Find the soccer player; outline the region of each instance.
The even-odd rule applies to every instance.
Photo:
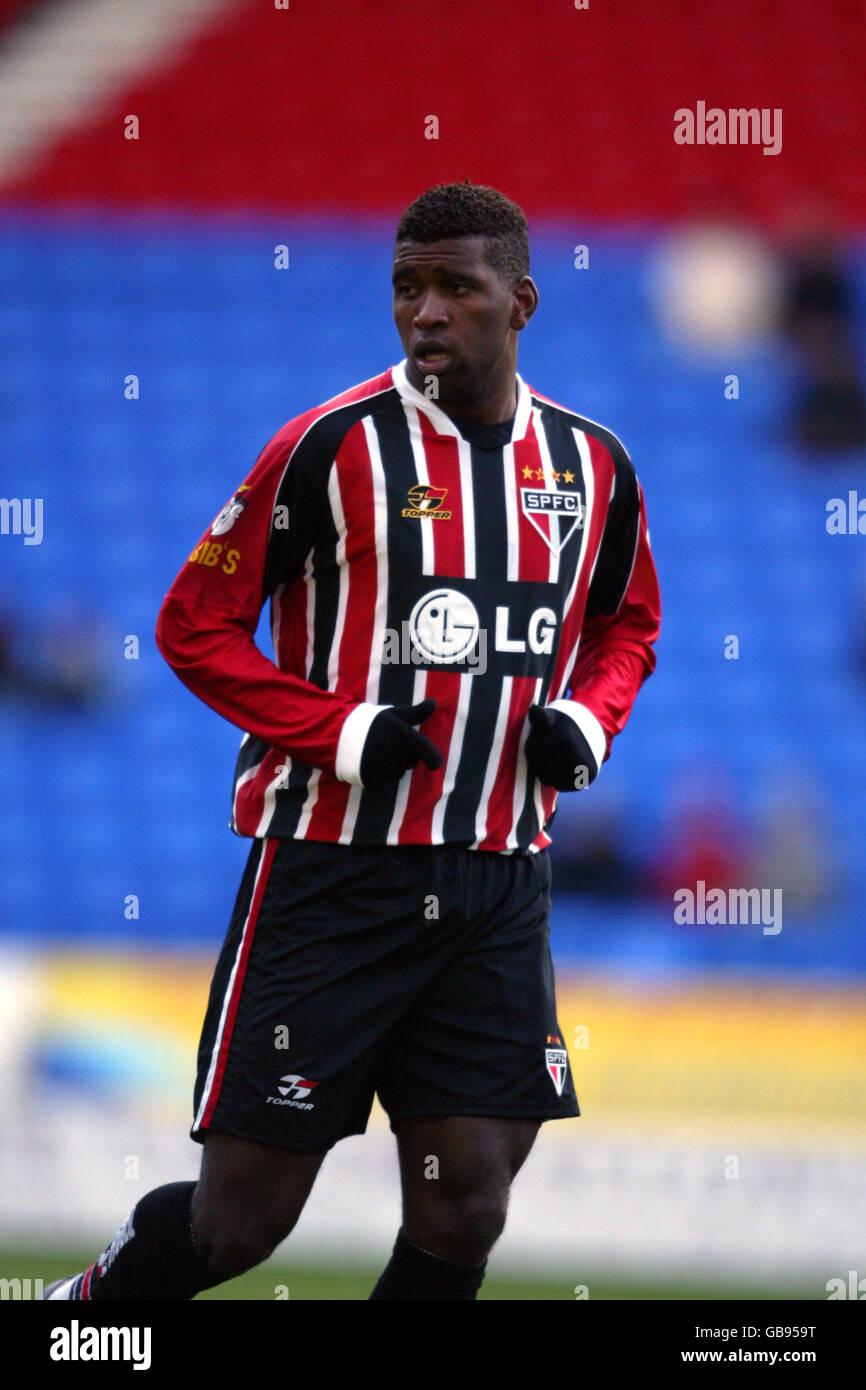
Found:
[[[143,1196],[110,1246],[88,1270],[47,1290],[52,1299],[187,1299],[262,1262],[294,1228],[327,1151],[343,1136],[363,1133],[377,1093],[398,1144],[403,1196],[402,1229],[371,1299],[475,1299],[505,1218],[510,1185],[544,1121],[580,1114],[556,1007],[548,938],[550,826],[558,794],[591,785],[653,664],[661,609],[641,490],[625,448],[608,430],[534,391],[516,371],[517,343],[538,305],[524,213],[499,191],[467,183],[431,187],[410,205],[397,226],[392,311],[406,358],[282,427],[194,549],[164,601],[156,628],[159,650],[189,689],[243,730],[235,777],[231,827],[254,841],[213,981],[200,1044],[192,1137],[204,1146],[199,1181],[171,1183]],[[258,618],[269,599],[274,662],[254,644]]]

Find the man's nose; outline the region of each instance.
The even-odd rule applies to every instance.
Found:
[[[431,289],[422,295],[416,308],[414,316],[414,324],[421,329],[434,323],[447,321],[447,314],[444,299],[435,290]]]

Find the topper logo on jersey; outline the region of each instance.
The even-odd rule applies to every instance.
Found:
[[[416,484],[408,489],[408,506],[402,509],[401,515],[405,518],[414,519],[450,520],[452,515],[451,510],[442,510],[442,504],[447,494],[447,488]]]
[[[524,514],[557,558],[573,534],[583,526],[585,509],[579,493],[558,492],[521,487],[521,504]],[[545,516],[549,518],[549,535],[545,533],[537,518]],[[562,520],[571,520],[565,536],[561,534]]]

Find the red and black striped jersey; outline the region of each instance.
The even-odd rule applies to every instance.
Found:
[[[306,838],[353,844],[462,843],[482,851],[531,852],[544,848],[557,793],[532,777],[524,753],[530,704],[555,705],[577,721],[600,765],[628,716],[641,683],[654,668],[661,605],[640,486],[625,448],[611,432],[535,392],[517,375],[517,410],[511,423],[490,427],[459,425],[409,382],[405,361],[288,422],[267,444],[250,473],[198,543],[163,601],[156,632],[159,648],[179,677],[204,701],[244,731],[236,767],[231,826],[240,835]],[[423,729],[445,756],[437,772],[419,764],[387,794],[361,786],[360,753],[371,722],[382,707],[413,704],[429,696],[438,704]],[[269,599],[274,660],[268,659],[254,642],[261,610]]]

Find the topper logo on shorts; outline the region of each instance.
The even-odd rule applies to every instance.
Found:
[[[315,1107],[313,1102],[308,1102],[304,1100],[319,1083],[296,1075],[288,1075],[279,1078],[286,1085],[278,1085],[279,1097],[273,1096],[267,1097],[267,1103],[298,1108],[304,1110],[311,1110]]]
[[[567,1071],[567,1053],[563,1046],[559,1037],[555,1035],[548,1035],[547,1042],[556,1046],[548,1046],[545,1051],[547,1070],[552,1080],[558,1095],[562,1095],[563,1088]]]

